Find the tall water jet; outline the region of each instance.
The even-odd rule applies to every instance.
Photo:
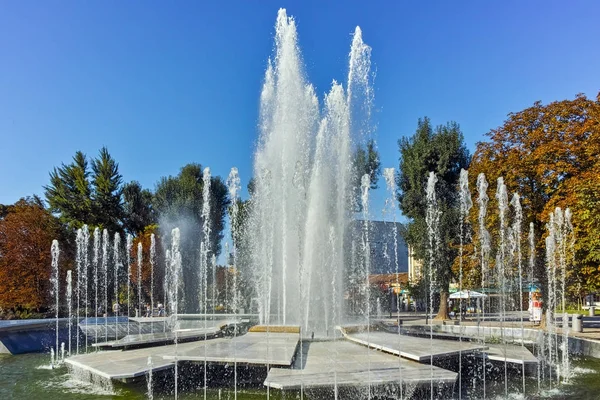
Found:
[[[470,236],[470,226],[468,220],[469,212],[473,205],[469,188],[468,179],[468,171],[461,169],[459,179],[459,195],[460,209],[459,238],[459,292],[462,293],[463,287],[463,255],[465,242],[469,240]],[[459,350],[459,385],[459,399],[462,395],[462,352]],[[462,324],[462,295],[459,301],[461,313],[460,320]],[[459,335],[459,342],[462,342],[462,331]]]
[[[350,218],[351,193],[350,180],[352,175],[351,160],[353,142],[351,133],[367,133],[366,123],[355,122],[350,119],[350,108],[366,119],[370,113],[370,48],[363,43],[360,29],[356,29],[349,58],[348,91],[335,81],[326,97],[322,114],[313,87],[306,80],[301,61],[295,21],[282,9],[278,14],[275,30],[275,54],[268,64],[261,96],[260,119],[260,134],[254,163],[255,189],[253,193],[248,228],[251,250],[251,270],[260,316],[260,323],[269,323],[272,317],[285,324],[300,324],[305,331],[327,332],[334,324],[332,318],[342,312],[342,291],[336,291],[337,300],[333,300],[332,289],[342,286],[344,245]],[[335,258],[331,257],[329,246],[330,226],[334,229]],[[336,282],[334,286],[323,283]]]
[[[99,297],[98,297],[100,277],[99,278],[100,270],[100,257],[101,237],[101,233],[100,228],[96,227],[93,232],[93,253],[92,257],[93,269],[93,278],[94,302],[94,308],[96,328],[94,331],[95,337],[95,342],[98,343],[98,331],[97,327],[98,319],[98,311]],[[96,351],[100,350],[97,346]]]
[[[239,309],[238,299],[237,266],[237,253],[238,239],[241,235],[238,218],[239,214],[239,195],[241,187],[238,169],[234,167],[231,170],[227,180],[228,193],[232,204],[229,209],[230,225],[232,244],[232,259],[235,270],[233,272],[232,295],[232,300],[231,309],[234,314],[237,314]],[[234,399],[237,400],[237,349],[234,345],[234,352],[233,356],[234,360]],[[234,318],[234,340],[237,336],[237,318]],[[229,252],[230,251],[226,250],[226,268],[228,268]]]
[[[205,331],[204,340],[207,339],[208,289],[209,254],[211,254],[211,223],[210,219],[211,209],[210,199],[211,177],[210,169],[208,167],[203,170],[203,198],[202,211],[203,233],[201,247],[202,266],[201,271],[202,292],[204,297],[203,300],[204,310],[200,309],[204,314],[204,327]],[[207,392],[207,367],[206,354],[207,350],[204,346],[205,353],[204,366],[204,397],[206,400]],[[213,266],[212,264],[214,278],[214,263]],[[214,302],[212,305],[214,311]],[[214,280],[212,283],[214,288]]]
[[[77,236],[75,237],[75,241],[77,249],[77,259],[76,263],[77,267],[77,292],[76,290],[77,298],[77,315],[76,317],[78,323],[79,321],[80,312],[79,310],[81,303],[81,294],[83,290],[83,276],[82,278],[84,265],[83,262],[83,232],[81,229],[77,229]],[[76,344],[77,354],[79,354],[79,335],[76,335]]]
[[[59,244],[57,240],[53,240],[51,246],[51,266],[52,270],[51,275],[52,290],[51,293],[55,298],[55,318],[56,322],[55,331],[56,343],[55,348],[58,354],[59,336],[59,271],[59,259],[60,253]]]
[[[177,320],[178,314],[179,297],[180,297],[179,289],[182,282],[182,261],[180,250],[180,233],[179,228],[172,229],[172,240],[169,259],[170,263],[168,271],[169,280],[168,293],[169,307],[171,315],[170,319],[170,323],[175,336],[174,340],[175,348],[175,362],[174,389],[175,399],[179,398],[178,397],[178,333],[179,329]]]
[[[164,316],[167,317],[168,297],[168,293],[170,289],[170,281],[171,273],[170,275],[171,263],[171,250],[166,248],[165,255],[165,271],[163,283],[163,298]],[[166,332],[167,324],[166,318],[163,324],[163,332]]]
[[[371,184],[369,174],[364,174],[361,179],[361,200],[363,219],[362,246],[364,261],[364,277],[365,275],[364,287],[365,309],[364,309],[367,331],[367,341],[370,341],[370,317],[371,311],[370,284],[369,280],[370,274],[370,265],[369,216],[369,192]],[[368,367],[369,380],[368,389],[368,398],[371,399],[370,370],[370,351],[367,351]]]
[[[142,315],[142,274],[143,252],[143,246],[140,240],[137,247],[137,282],[138,302],[137,309],[139,310],[138,315],[140,318]],[[141,324],[138,324],[138,334],[141,334]]]
[[[156,240],[155,235],[156,234],[152,233],[150,239],[150,265],[151,269],[150,276],[150,295],[151,313],[150,317],[153,317],[154,311],[154,272],[156,260]],[[153,320],[151,320],[151,332],[154,332],[153,324]]]
[[[547,342],[547,361],[550,366],[549,373],[549,379],[550,387],[552,387],[552,369],[556,367],[557,354],[555,320],[556,298],[556,242],[554,214],[551,212],[549,215],[549,221],[547,227],[548,234],[545,240],[546,250],[546,267],[548,287],[548,304],[546,310]]]
[[[389,197],[386,201],[389,205],[390,211],[393,217],[393,226],[394,258],[394,262],[396,277],[396,284],[398,289],[400,288],[399,271],[398,244],[397,213],[398,209],[396,199],[396,193],[397,189],[395,177],[395,172],[394,168],[385,168],[383,173]],[[397,318],[398,338],[398,350],[400,353],[402,343],[400,326],[401,322],[400,321],[400,297],[398,294],[396,297]],[[403,379],[402,372],[401,357],[398,357],[399,381],[400,398],[403,399]]]
[[[104,229],[103,232],[102,255],[102,272],[104,280],[103,288],[104,292],[103,296],[104,304],[103,311],[106,318],[104,318],[105,328],[105,342],[108,342],[108,280],[109,250],[110,240],[108,230]]]
[[[534,223],[530,221],[529,228],[528,242],[529,246],[528,271],[529,293],[530,307],[532,307],[531,312],[531,316],[533,321],[533,297],[532,293],[534,285],[534,272],[536,252],[535,247],[535,232]],[[543,346],[538,345],[536,346],[537,352],[536,356],[539,361],[536,366],[536,374],[538,383],[537,387],[538,393],[541,388],[541,382],[542,378],[541,374],[542,370],[541,364],[543,363],[544,354],[543,353]]]
[[[509,274],[507,266],[507,254],[506,249],[507,245],[508,233],[507,213],[508,209],[508,195],[506,186],[502,177],[497,178],[497,185],[496,198],[498,202],[499,230],[499,243],[496,258],[496,263],[497,283],[501,289],[502,295],[500,299],[501,311],[501,339],[505,349],[504,378],[505,376],[505,396],[508,396],[508,369],[506,357],[506,352],[507,340],[504,334],[504,326],[506,318],[507,278]]]
[[[437,287],[436,276],[434,268],[440,242],[439,229],[440,212],[436,194],[436,184],[438,179],[434,172],[430,172],[428,178],[426,190],[427,211],[426,212],[426,221],[428,236],[428,249],[429,263],[428,267],[429,289],[429,314],[431,350],[433,354],[433,318],[434,308],[433,304],[434,298],[434,293]],[[431,357],[430,367],[431,365],[430,387],[431,397],[433,400],[433,372],[433,357]]]
[[[119,283],[119,274],[121,270],[122,266],[122,262],[120,253],[121,245],[121,239],[120,235],[117,231],[114,235],[113,246],[114,277],[114,291],[115,305],[113,306],[115,317],[115,340],[119,340],[118,325],[118,319],[120,311],[119,296],[118,297]]]
[[[575,237],[572,222],[572,214],[570,209],[566,207],[564,214],[564,221],[562,234],[561,253],[561,271],[563,298],[562,302],[563,314],[563,324],[562,329],[563,333],[562,348],[562,374],[565,381],[569,380],[571,373],[571,368],[568,350],[568,346],[570,330],[569,329],[569,318],[566,309],[565,295],[566,291],[566,274],[567,264],[569,261],[573,262]]]
[[[85,295],[84,297],[85,317],[88,318],[89,296],[88,290],[89,286],[89,279],[90,263],[88,254],[90,235],[89,230],[87,225],[84,225],[82,229],[83,233],[83,238],[84,244],[83,248],[84,280]],[[86,353],[88,349],[88,339],[87,334],[85,339]]]
[[[130,335],[130,325],[129,318],[131,315],[130,309],[131,305],[131,298],[130,294],[131,284],[131,277],[132,273],[131,268],[131,258],[133,243],[133,239],[132,235],[128,233],[126,237],[126,251],[127,273],[127,330],[127,334]]]
[[[477,186],[478,196],[477,200],[479,208],[478,217],[479,228],[481,276],[481,283],[482,291],[485,291],[486,285],[488,280],[487,277],[489,272],[488,263],[491,248],[490,239],[490,235],[486,227],[485,221],[487,214],[487,207],[489,200],[487,193],[488,185],[484,174],[480,173],[477,178]],[[482,356],[482,362],[483,364],[482,373],[483,397],[486,398],[486,358]],[[482,299],[482,322],[485,323],[485,296]],[[485,347],[485,328],[482,331],[482,343]]]
[[[525,352],[524,333],[523,304],[523,271],[522,260],[521,241],[523,218],[523,214],[520,201],[520,197],[518,193],[514,193],[511,202],[514,212],[514,219],[512,228],[515,239],[515,246],[519,280],[519,292],[518,299],[519,303],[520,319],[521,343],[522,351]],[[525,364],[522,365],[522,388],[523,394],[525,397]]]
[[[72,345],[72,341],[71,336],[73,328],[72,313],[72,271],[67,269],[66,280],[66,296],[68,312],[68,352],[69,356],[72,355],[71,347]]]
[[[557,384],[561,379],[568,380],[570,373],[570,362],[568,352],[568,342],[569,336],[568,315],[566,311],[566,277],[567,261],[570,257],[569,252],[574,240],[570,209],[563,210],[558,206],[550,216],[547,226],[548,234],[546,241],[547,269],[549,286],[548,291],[548,308],[552,307],[552,315],[548,317],[551,311],[547,310],[547,324],[549,336],[548,347],[548,356],[550,363],[556,370],[556,376]],[[563,336],[560,345],[557,331],[555,311],[558,307],[559,300],[562,320],[562,332]]]

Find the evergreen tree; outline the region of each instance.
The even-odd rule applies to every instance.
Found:
[[[123,207],[121,197],[121,191],[122,177],[119,172],[118,165],[109,153],[105,146],[100,151],[99,157],[92,161],[93,203],[93,208],[94,222],[98,225],[112,232],[121,231],[121,225],[120,221],[123,216]]]
[[[73,158],[73,162],[68,165],[62,164],[61,167],[54,168],[50,175],[50,184],[44,187],[45,191],[45,195],[51,212],[60,214],[60,221],[67,224],[73,228],[77,228],[83,225],[87,221],[91,214],[92,208],[92,203],[91,196],[92,190],[89,178],[88,163],[85,155],[79,150]]]

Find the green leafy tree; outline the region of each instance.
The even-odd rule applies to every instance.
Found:
[[[405,234],[405,241],[414,247],[416,256],[424,261],[424,269],[429,267],[426,218],[427,205],[425,197],[428,174],[432,170],[438,178],[436,193],[441,214],[439,227],[441,244],[437,250],[435,275],[440,293],[440,305],[437,318],[448,319],[447,301],[449,292],[449,284],[453,276],[452,265],[457,253],[455,242],[459,234],[458,229],[460,216],[457,189],[461,168],[468,169],[470,156],[465,144],[463,136],[458,124],[453,122],[438,126],[434,130],[429,118],[419,119],[416,132],[412,137],[399,139],[400,161],[397,179],[398,187],[398,199],[401,211],[410,219]]]
[[[123,200],[123,228],[128,232],[134,234],[142,232],[148,226],[156,223],[156,217],[153,205],[153,195],[151,191],[147,189],[143,189],[139,182],[133,181],[124,185],[122,190]]]
[[[361,180],[363,175],[368,174],[370,178],[370,189],[374,190],[378,188],[378,180],[381,173],[381,165],[378,150],[377,152],[375,141],[372,139],[368,141],[364,147],[358,147],[353,156],[353,166],[352,185],[354,192],[354,207],[355,211],[361,211],[362,207],[360,199],[361,191]]]
[[[188,164],[183,167],[178,175],[161,178],[156,187],[154,198],[155,209],[159,217],[160,224],[164,232],[179,226],[181,233],[181,242],[183,269],[185,286],[198,288],[197,274],[199,262],[199,248],[202,237],[203,176],[201,164]],[[220,254],[226,215],[230,204],[227,188],[220,177],[211,177],[210,201],[211,205],[211,253],[216,256]],[[186,290],[186,307],[189,312],[197,312],[198,296],[191,290]]]

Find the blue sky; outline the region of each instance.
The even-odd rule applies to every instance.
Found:
[[[375,78],[376,135],[383,167],[398,166],[397,138],[414,133],[418,117],[429,116],[435,125],[452,119],[460,123],[471,151],[486,132],[502,124],[508,112],[521,110],[537,100],[545,102],[574,97],[579,91],[593,97],[600,91],[599,3],[594,1],[447,1],[411,2],[345,1],[341,2],[301,1],[218,1],[53,1],[2,1],[0,14],[0,203],[12,203],[22,196],[42,193],[52,167],[68,162],[78,149],[93,157],[105,145],[118,162],[125,181],[137,180],[150,189],[161,176],[175,174],[185,163],[198,162],[225,177],[231,166],[238,166],[244,186],[250,177],[257,122],[259,93],[267,60],[273,47],[273,26],[280,6],[296,17],[308,77],[322,97],[333,79],[345,81],[351,34],[357,24],[363,29],[364,41],[371,46]],[[382,194],[378,194],[374,209],[380,208]]]

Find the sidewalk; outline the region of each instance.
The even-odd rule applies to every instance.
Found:
[[[583,338],[600,342],[600,320],[584,316],[583,319],[583,332],[569,332],[569,337]],[[400,313],[399,317],[403,325],[407,326],[414,325],[427,325],[428,321],[423,313]],[[495,320],[489,320],[480,324],[481,326],[492,327],[498,327],[503,326],[509,328],[521,328],[521,321],[505,321],[503,322]],[[478,326],[477,316],[469,315],[462,321],[458,325],[467,326]],[[524,329],[542,329],[539,324],[535,324],[524,318],[523,325]],[[454,325],[457,319],[453,319],[444,321],[433,319],[433,325],[441,325],[445,323],[448,325]],[[398,315],[394,314],[391,318],[383,318],[383,320],[393,323],[398,320]],[[562,328],[559,327],[561,321],[557,321],[557,333],[562,334]]]

